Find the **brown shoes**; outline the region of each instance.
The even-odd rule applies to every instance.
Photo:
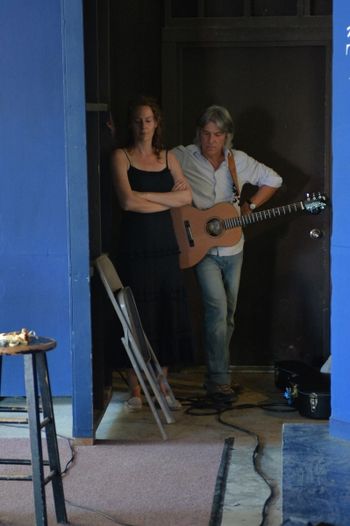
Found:
[[[233,401],[237,399],[237,395],[236,393],[229,384],[216,384],[216,385],[207,390],[207,392],[208,396],[219,399],[219,400],[228,401]]]

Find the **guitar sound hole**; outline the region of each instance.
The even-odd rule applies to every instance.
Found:
[[[217,218],[213,218],[207,222],[206,229],[209,235],[216,237],[220,235],[222,233],[223,229],[222,225],[221,220]]]

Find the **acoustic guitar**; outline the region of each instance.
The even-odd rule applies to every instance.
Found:
[[[306,194],[306,200],[266,210],[257,211],[247,215],[240,216],[233,204],[225,202],[217,204],[207,210],[199,210],[190,205],[171,209],[171,214],[175,232],[180,251],[179,262],[180,268],[184,269],[194,266],[205,256],[209,249],[219,246],[232,246],[238,243],[242,235],[242,228],[248,225],[286,216],[293,213],[303,211],[316,215],[327,207],[327,199],[324,194],[311,194]]]

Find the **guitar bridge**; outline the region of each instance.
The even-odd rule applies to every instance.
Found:
[[[194,247],[194,241],[192,232],[190,224],[191,223],[187,220],[185,220],[184,223],[185,228],[188,242],[191,247]]]

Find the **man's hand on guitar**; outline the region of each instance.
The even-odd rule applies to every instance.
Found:
[[[248,202],[246,200],[241,207],[241,215],[248,215],[252,213],[252,210],[251,210]]]

